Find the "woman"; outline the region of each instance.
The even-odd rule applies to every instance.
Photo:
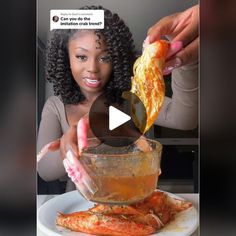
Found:
[[[132,36],[129,29],[118,15],[112,13],[108,10],[104,9],[104,29],[100,30],[54,30],[47,47],[47,54],[46,75],[49,82],[53,83],[55,96],[49,98],[44,107],[38,134],[38,151],[46,144],[56,139],[62,138],[62,143],[67,143],[76,144],[76,125],[81,118],[88,113],[93,102],[99,95],[104,94],[108,103],[115,103],[122,104],[121,94],[125,91],[129,91],[131,87],[131,80],[133,64],[136,58]],[[161,125],[173,128],[188,129],[196,128],[197,122],[197,66],[189,68],[182,68],[173,73],[172,84],[173,95],[172,98],[166,98],[163,106],[156,122]],[[38,164],[38,174],[46,181],[50,181],[59,179],[67,176],[62,160],[64,153],[60,156],[60,151],[49,152]],[[66,191],[72,190],[74,187],[69,180]],[[102,9],[104,8],[92,6],[81,9]]]

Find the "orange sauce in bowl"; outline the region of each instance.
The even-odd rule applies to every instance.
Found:
[[[94,196],[91,200],[96,202],[111,203],[117,204],[121,203],[123,204],[127,204],[139,201],[145,198],[150,195],[156,189],[159,175],[159,171],[153,174],[140,176],[118,176],[120,177],[112,176],[96,176],[96,182],[99,186],[99,190]]]
[[[128,204],[140,201],[152,194],[152,193],[157,187],[158,178],[161,172],[160,166],[162,146],[159,142],[153,140],[145,139],[145,143],[151,148],[147,151],[143,151],[140,147],[140,143],[134,143],[126,147],[113,147],[103,144],[95,147],[91,147],[91,150],[87,150],[88,152],[83,154],[80,158],[82,164],[83,164],[86,171],[93,180],[97,187],[97,191],[90,200],[96,202],[108,204]]]

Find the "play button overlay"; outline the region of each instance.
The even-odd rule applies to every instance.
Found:
[[[130,120],[131,118],[131,117],[123,112],[112,106],[109,106],[109,130],[111,131],[123,124]]]
[[[137,140],[141,136],[146,125],[147,116],[145,108],[143,104],[139,98],[134,94],[130,92],[126,92],[122,104],[112,103],[108,103],[105,95],[100,95],[94,102],[91,107],[89,114],[89,122],[92,133],[102,142],[108,145],[116,147],[127,146],[131,144]]]

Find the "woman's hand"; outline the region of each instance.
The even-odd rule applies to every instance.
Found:
[[[76,186],[84,196],[87,200],[91,199],[94,194],[98,189],[94,182],[85,170],[82,164],[80,163],[79,158],[83,149],[87,147],[87,135],[89,127],[88,117],[81,118],[76,126],[71,126],[65,134],[59,139],[49,143],[43,147],[43,148],[37,156],[37,161],[41,161],[40,160],[47,152],[51,151],[55,151],[60,149],[61,155],[63,159],[63,164],[68,175],[75,184]]]
[[[37,156],[37,161],[41,161],[39,160],[47,153],[51,151],[56,151],[60,149],[61,155],[63,159],[66,157],[68,150],[71,150],[76,157],[80,156],[83,149],[87,147],[87,135],[89,127],[88,117],[87,116],[80,119],[77,125],[71,126],[67,131],[61,138],[51,142],[44,146]]]
[[[89,127],[88,117],[84,117],[80,119],[76,126],[71,126],[67,132],[62,136],[60,146],[61,156],[64,157],[67,155],[67,151],[70,149],[76,157],[79,157],[81,154],[83,149],[87,147],[87,135]]]
[[[188,9],[183,12],[177,13],[163,18],[154,25],[148,29],[148,36],[145,41],[151,43],[159,39],[163,36],[166,36],[171,42],[171,46],[167,58],[166,65],[163,72],[165,74],[169,74],[174,69],[181,66],[196,63],[198,60],[198,56],[199,34],[198,30],[199,20],[199,4]]]

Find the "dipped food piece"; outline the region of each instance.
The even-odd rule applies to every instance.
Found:
[[[155,42],[146,46],[141,56],[136,61],[133,67],[133,71],[134,75],[132,79],[131,92],[138,96],[144,105],[146,110],[147,120],[145,128],[141,125],[143,124],[142,116],[140,117],[134,103],[132,109],[133,115],[133,119],[136,125],[143,134],[149,129],[156,119],[163,103],[165,95],[165,85],[162,72],[164,65],[166,56],[170,46],[170,42],[163,40],[159,40]],[[124,92],[122,97],[127,98],[129,92]]]

